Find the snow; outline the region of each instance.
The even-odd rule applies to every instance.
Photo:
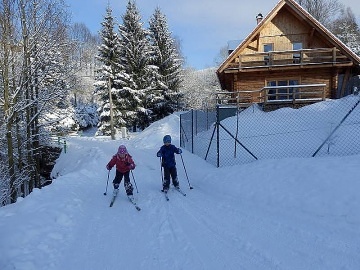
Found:
[[[327,269],[360,269],[360,197],[358,193],[360,188],[359,173],[360,155],[340,157],[294,158],[261,160],[246,164],[217,168],[185,150],[182,155],[187,173],[187,179],[180,155],[176,156],[181,188],[187,193],[186,197],[171,189],[168,203],[160,191],[161,185],[160,163],[156,153],[162,144],[162,137],[166,134],[172,134],[174,145],[179,146],[179,114],[174,114],[153,124],[141,133],[131,134],[130,140],[119,138],[113,141],[106,137],[93,137],[94,130],[79,137],[68,137],[67,152],[60,155],[52,174],[57,177],[52,184],[32,193],[24,199],[19,199],[17,203],[0,208],[0,270],[51,270],[146,269],[167,270],[194,269],[198,270],[279,269]],[[120,144],[125,144],[136,162],[137,166],[133,173],[138,189],[134,194],[141,211],[137,211],[127,200],[123,186],[113,207],[109,207],[112,190],[111,182],[114,176],[114,168],[109,175],[109,185],[105,196],[108,173],[105,166]]]

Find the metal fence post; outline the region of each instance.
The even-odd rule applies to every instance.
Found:
[[[67,149],[66,138],[64,138],[64,153],[66,154]]]
[[[219,115],[219,105],[217,105],[216,112],[216,124],[217,140],[217,167],[220,167],[220,139],[219,126],[220,122]]]
[[[180,121],[179,125],[180,133],[180,147],[183,147],[184,149],[183,139],[182,134],[183,136],[182,132],[183,134],[182,129],[182,114],[180,114]]]
[[[194,116],[193,109],[191,109],[191,150],[193,154],[194,152],[194,118],[193,120]]]

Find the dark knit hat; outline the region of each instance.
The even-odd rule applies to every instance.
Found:
[[[166,143],[171,143],[171,136],[169,135],[165,135],[163,139],[163,142]]]

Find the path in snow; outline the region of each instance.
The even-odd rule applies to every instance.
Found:
[[[358,226],[360,222],[359,215],[353,210],[360,208],[353,179],[338,177],[357,163],[350,157],[345,157],[341,169],[336,167],[340,159],[323,159],[323,164],[313,165],[311,160],[290,159],[278,161],[261,161],[241,166],[218,169],[185,151],[183,155],[194,190],[190,190],[179,157],[178,162],[179,179],[183,190],[187,193],[186,197],[175,191],[169,191],[170,202],[166,201],[161,191],[160,163],[154,147],[141,147],[140,140],[114,141],[78,137],[69,139],[68,153],[61,156],[54,169],[59,175],[53,184],[31,194],[17,203],[0,209],[1,253],[0,270],[58,270],[139,269],[150,270],[181,269],[212,270],[227,269],[231,270],[246,269],[357,269],[360,265],[359,255],[360,250]],[[108,195],[104,196],[107,178],[105,166],[121,142],[126,144],[137,165],[134,174],[139,191],[135,196],[142,211],[138,212],[127,200],[123,186],[113,207],[109,207],[112,190],[111,182],[114,176],[114,169],[110,174]],[[11,231],[10,225],[21,216],[22,222],[15,232]],[[328,176],[317,174],[320,166],[330,171]],[[298,171],[300,160],[307,170]]]

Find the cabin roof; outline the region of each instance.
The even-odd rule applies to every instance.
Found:
[[[231,62],[238,56],[240,51],[244,49],[260,32],[267,24],[273,20],[276,16],[280,10],[286,7],[291,9],[296,17],[305,21],[332,44],[344,53],[348,57],[358,65],[360,65],[360,58],[348,47],[339,39],[309,13],[296,2],[293,0],[280,0],[272,10],[261,20],[250,34],[237,46],[227,58],[220,66],[217,71],[218,74],[224,71],[230,62]]]

